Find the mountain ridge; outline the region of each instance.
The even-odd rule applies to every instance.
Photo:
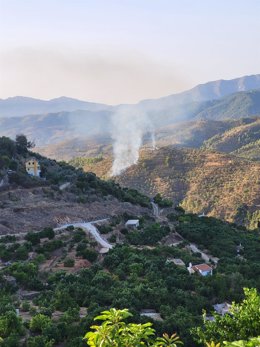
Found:
[[[240,91],[246,91],[260,88],[260,74],[255,75],[250,75],[228,80],[220,80],[212,81],[197,85],[190,89],[185,91],[153,99],[146,99],[134,104],[126,105],[131,107],[135,106],[147,109],[147,112],[151,111],[151,107],[156,106],[153,104],[157,103],[156,108],[161,110],[177,104],[179,108],[184,104],[192,103],[191,104],[220,98],[234,93]],[[46,113],[46,109],[50,112],[61,111],[73,111],[81,109],[86,110],[98,110],[111,109],[116,110],[125,104],[112,106],[101,103],[94,103],[64,96],[59,97],[48,100],[44,100],[40,99],[21,96],[15,96],[5,99],[0,99],[0,117],[5,117],[26,115],[38,113]],[[16,104],[20,102],[20,106]],[[32,105],[27,104],[32,103]]]
[[[47,100],[21,96],[15,96],[4,99],[0,99],[0,118],[16,116],[19,117],[38,114],[41,113],[45,114],[50,113],[66,111],[74,111],[79,110],[96,111],[109,109],[112,106],[99,103],[84,101],[64,96],[59,97]]]

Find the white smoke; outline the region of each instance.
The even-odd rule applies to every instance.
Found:
[[[156,143],[154,130],[151,131],[151,135],[152,149],[155,150],[156,148]]]
[[[111,175],[114,176],[118,175],[131,165],[136,164],[139,158],[139,150],[142,145],[143,141],[143,136],[147,133],[151,133],[153,145],[155,148],[155,140],[154,136],[153,127],[146,113],[143,112],[140,107],[130,106],[121,106],[116,113],[112,116],[112,128],[113,130],[112,137],[114,141],[113,146],[114,161],[113,162]]]

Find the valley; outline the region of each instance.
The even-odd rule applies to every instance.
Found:
[[[6,108],[4,116],[0,119],[0,173],[0,334],[6,347],[84,347],[83,335],[89,330],[95,316],[112,307],[130,309],[137,324],[152,322],[158,334],[177,332],[186,346],[202,346],[198,339],[198,332],[205,328],[202,313],[206,309],[208,318],[212,319],[216,305],[243,300],[245,287],[260,289],[259,257],[260,251],[260,185],[258,93],[246,89],[258,83],[257,78],[239,80],[240,87],[244,83],[245,91],[237,91],[237,81],[232,85],[220,82],[198,87],[181,95],[144,101],[134,107],[135,112],[140,106],[154,122],[154,134],[150,123],[140,122],[140,129],[132,127],[129,134],[135,140],[135,131],[142,135],[138,161],[115,176],[111,176],[117,136],[111,127],[115,109],[104,105],[80,104],[74,100],[72,104],[81,105],[85,109],[60,109],[71,100],[63,99],[44,103],[35,101],[25,100],[25,108],[13,119],[9,113],[16,108]],[[128,119],[129,109],[124,109],[123,120]],[[27,109],[33,111],[31,115],[21,114]],[[55,113],[40,114],[44,109]],[[142,133],[145,123],[148,131]],[[8,328],[4,329],[3,320]]]

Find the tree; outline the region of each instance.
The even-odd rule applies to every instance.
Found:
[[[67,267],[73,267],[75,263],[74,259],[70,258],[66,258],[64,261],[64,266]]]
[[[20,135],[16,135],[16,141],[15,139],[16,148],[18,153],[21,154],[27,153],[28,149],[32,148],[36,145],[32,142],[27,140],[27,137],[23,134],[18,134]]]
[[[42,331],[51,325],[51,319],[47,316],[42,314],[38,314],[32,318],[30,322],[30,330],[34,332],[44,332]]]
[[[55,237],[55,233],[53,229],[51,227],[47,227],[45,228],[40,232],[40,236],[41,238],[48,237],[50,240],[54,238]]]
[[[37,336],[35,337],[31,337],[29,338],[27,343],[27,347],[52,347],[54,345],[54,341],[52,340],[48,340],[46,337],[42,336]]]
[[[206,313],[204,313],[204,326],[202,327],[195,328],[191,330],[195,340],[200,343],[205,343],[212,340],[217,342],[232,341],[239,339],[247,340],[260,335],[260,296],[256,289],[252,289],[244,288],[245,299],[239,304],[233,303],[230,310],[230,313],[223,316],[214,313],[214,321],[206,321]]]
[[[14,155],[16,150],[15,144],[16,143],[7,137],[3,136],[4,137],[0,137],[0,154],[8,156],[10,158]]]
[[[125,323],[124,320],[133,316],[127,309],[119,310],[113,308],[108,311],[103,311],[100,316],[98,316],[93,320],[100,320],[104,322],[100,325],[95,325],[91,327],[95,332],[89,332],[85,335],[85,339],[89,346],[94,347],[139,347],[143,346],[164,347],[175,347],[179,344],[183,344],[175,333],[171,336],[164,334],[162,338],[155,339],[154,336],[155,331],[152,327],[152,323],[139,324],[129,323]]]
[[[242,340],[231,342],[224,341],[224,343],[225,347],[259,347],[260,343],[260,337],[256,337],[248,340],[249,341]],[[219,347],[216,345],[211,345],[207,347]]]

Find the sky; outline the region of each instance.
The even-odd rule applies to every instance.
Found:
[[[210,80],[229,79],[247,75],[260,73],[260,0],[95,0],[0,0],[0,99],[18,95],[47,99],[63,96],[72,97],[95,102],[101,102],[109,104],[134,103],[146,98],[156,98],[179,92]]]

